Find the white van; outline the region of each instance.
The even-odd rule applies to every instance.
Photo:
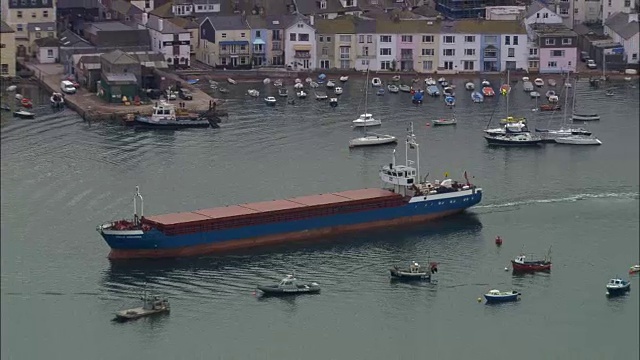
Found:
[[[67,94],[74,94],[76,91],[76,89],[72,82],[67,80],[63,80],[60,84],[61,91]]]

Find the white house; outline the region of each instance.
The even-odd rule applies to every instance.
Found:
[[[294,69],[298,69],[309,70],[314,69],[317,63],[315,28],[313,26],[313,17],[308,21],[301,16],[284,30],[285,42],[285,65]]]
[[[537,24],[541,23],[548,24],[558,24],[563,23],[563,18],[556,13],[550,8],[540,2],[536,1],[531,4],[524,15],[524,22],[528,33],[531,35],[531,24]]]
[[[142,24],[140,25],[149,29],[152,47],[152,51],[164,54],[166,60],[169,66],[173,68],[185,68],[190,67],[190,55],[191,35],[190,31],[182,28],[165,19],[156,16],[143,13]]]
[[[518,34],[502,34],[500,37],[501,41],[500,48],[500,69],[506,70],[527,69],[528,67],[528,63],[529,51],[527,34],[523,32]]]
[[[627,13],[631,13],[635,8],[635,0],[602,0],[602,21],[603,27],[607,19],[612,16],[617,12]]]
[[[640,50],[640,37],[638,17],[638,13],[631,13],[617,12],[608,18],[605,23],[604,30],[605,34],[611,37],[614,41],[623,45],[627,64],[639,64]]]
[[[193,16],[198,17],[220,12],[220,0],[174,0],[172,6],[172,12],[175,16],[184,17],[191,17]]]
[[[480,64],[481,38],[480,34],[450,33],[445,33],[440,35],[440,49],[438,69],[458,71],[480,71]]]
[[[327,19],[334,19],[341,15],[350,15],[359,16],[362,12],[359,6],[359,0],[294,0],[295,6],[298,13],[307,16],[314,16]],[[383,0],[377,0],[382,4]],[[364,0],[368,2],[372,0]]]
[[[154,0],[131,0],[130,3],[134,6],[140,9],[145,12],[149,12],[155,9],[155,7]]]
[[[372,68],[380,65],[375,64],[377,60],[377,50],[378,34],[376,34],[376,21],[372,20],[360,21],[356,22],[356,35],[358,39],[356,46],[356,54],[355,69],[359,71],[366,71],[371,66]]]
[[[370,65],[370,70],[389,70],[393,69],[393,64],[396,58],[396,52],[398,40],[398,34],[377,34],[378,48],[376,54],[376,59]],[[400,65],[396,63],[396,69]]]

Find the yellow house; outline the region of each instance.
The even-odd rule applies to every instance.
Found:
[[[344,69],[354,69],[356,64],[357,43],[358,35],[356,31],[356,19],[352,16],[343,16],[335,19],[317,19],[315,26],[317,30],[316,41],[316,45],[318,57],[318,62],[317,67],[327,69],[331,68]]]
[[[251,68],[251,47],[250,43],[251,35],[251,30],[245,17],[241,15],[232,15],[228,16],[218,16],[208,17],[203,20],[200,25],[200,52],[198,57],[200,61],[214,67],[231,69],[244,68]]]
[[[6,22],[11,28],[15,30],[16,52],[16,56],[20,57],[24,57],[31,54],[33,41],[38,37],[30,32],[34,31],[40,33],[39,37],[48,36],[56,36],[56,0],[2,0],[1,4],[2,20]],[[37,28],[46,30],[34,30]],[[52,28],[52,31],[47,30]]]
[[[3,21],[0,20],[0,77],[15,77],[16,73],[16,53],[15,32],[10,26]]]

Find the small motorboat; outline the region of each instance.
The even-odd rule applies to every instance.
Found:
[[[500,88],[500,93],[505,96],[510,93],[511,89],[511,86],[508,84],[502,84]]]
[[[50,98],[50,102],[52,107],[55,108],[62,108],[64,105],[64,98],[62,94],[57,92],[54,92]]]
[[[521,293],[516,291],[501,291],[494,289],[485,294],[484,296],[488,304],[489,303],[495,303],[512,302],[520,300]]]
[[[545,95],[548,99],[549,98],[552,96],[557,96],[556,92],[554,90],[550,90],[545,93]]]
[[[310,84],[313,80],[311,79],[313,78],[307,77],[305,80],[305,82]]]
[[[187,83],[191,85],[194,85],[198,83],[199,81],[199,79],[189,79],[191,80],[187,80]]]
[[[264,99],[267,105],[275,105],[277,101],[275,97],[271,96],[269,96]]]
[[[522,76],[522,81],[524,82],[528,82],[530,81],[529,77],[525,77],[527,76],[523,77]]]
[[[278,89],[278,95],[281,97],[288,97],[288,90],[286,88],[282,87]]]
[[[561,136],[554,139],[557,144],[570,145],[602,145],[602,142],[597,138],[592,136],[577,134],[573,134],[566,136]]]
[[[481,103],[484,101],[484,97],[480,92],[474,91],[471,95],[472,101],[475,103]]]
[[[441,84],[447,81],[446,80],[444,77],[440,77],[437,81],[440,85]]]
[[[249,96],[254,97],[259,97],[260,94],[258,90],[253,89],[249,89],[247,92]]]
[[[230,84],[234,85],[238,83],[233,79],[231,78],[227,78],[227,82]]]
[[[299,90],[301,91],[296,92],[296,96],[301,99],[303,99],[307,97],[309,95],[303,90]]]
[[[542,142],[542,138],[537,136],[533,136],[528,132],[511,133],[507,132],[508,133],[495,135],[491,134],[488,134],[484,136],[490,146],[507,146],[512,147],[535,146],[539,146]]]
[[[428,95],[435,97],[440,96],[440,92],[436,85],[429,85],[426,90]]]
[[[437,84],[437,82],[431,77],[427,77],[429,78],[425,78],[424,83],[425,81],[425,86],[432,86]]]
[[[336,95],[340,95],[344,92],[343,91],[342,87],[335,87],[334,92]]]
[[[279,87],[283,86],[283,81],[282,79],[278,79],[274,81],[273,84],[275,87]]]
[[[229,90],[227,88],[221,87],[217,90],[221,93],[225,94],[229,93]]]
[[[267,85],[267,84],[271,83],[271,79],[270,78],[266,78],[263,80],[263,84]]]
[[[358,119],[352,121],[353,126],[356,127],[360,127],[377,126],[382,124],[380,120],[375,119],[372,114],[368,113],[364,113],[366,114],[361,114]]]
[[[350,76],[342,75],[344,76],[340,76],[339,81],[344,82],[348,81],[349,77]]]
[[[294,81],[294,84],[297,84],[302,83],[302,80],[298,78],[297,77]]]
[[[407,85],[403,84],[402,84],[398,86],[399,91],[406,92],[408,93],[411,92],[411,87]]]
[[[389,144],[393,143],[397,143],[397,139],[395,136],[382,134],[370,133],[368,133],[361,137],[355,138],[349,141],[349,147],[351,148],[363,146],[369,146]]]
[[[12,92],[16,90],[17,88],[17,86],[15,85],[11,85],[7,87],[6,90],[8,92]]]
[[[330,98],[329,103],[331,107],[337,107],[338,105],[338,98]]]
[[[600,120],[600,116],[597,114],[583,114],[573,113],[571,117],[572,122],[573,121],[596,121]]]
[[[304,88],[304,84],[302,83],[295,83],[294,85],[294,89],[302,89]]]
[[[316,88],[320,86],[319,85],[317,82],[313,81],[312,81],[309,83],[312,88]]]
[[[632,265],[629,270],[629,274],[631,274],[640,273],[640,265]]]
[[[495,92],[494,91],[491,87],[486,86],[482,88],[482,94],[486,97],[491,97],[495,96]]]
[[[548,85],[552,87],[555,87],[557,83],[556,84],[556,80],[552,79],[549,79],[547,82]],[[566,87],[566,84],[565,85]]]
[[[607,291],[606,295],[613,297],[616,296],[623,295],[630,291],[630,287],[631,285],[630,281],[625,280],[618,278],[613,278],[615,279],[610,279],[606,286]]]
[[[606,96],[614,96],[615,94],[614,90],[606,90],[605,93]]]
[[[2,104],[0,107],[3,109],[1,110],[10,111],[12,110],[10,106],[6,104]]]
[[[327,76],[323,73],[321,74],[319,74],[316,80],[317,83],[320,84],[324,84],[325,82],[325,80]]]
[[[328,95],[326,93],[322,92],[316,92],[315,95],[316,100],[326,100],[328,99]]]
[[[487,80],[485,79],[481,82],[481,86],[484,87],[491,87],[491,83]]]
[[[441,82],[440,84],[444,89],[444,87],[448,87],[449,85],[448,81],[444,80],[446,81]]]
[[[572,84],[567,82],[565,84],[564,82],[564,87],[567,88],[572,88]]]
[[[530,92],[534,91],[534,86],[531,82],[527,81],[523,83],[523,90],[526,92]]]
[[[382,88],[381,88],[377,90],[376,95],[381,96],[385,94],[385,90]]]
[[[448,86],[444,88],[442,92],[444,96],[451,96],[451,97],[455,96],[455,93],[453,87]]]
[[[375,77],[371,80],[372,86],[377,87],[381,86],[382,84],[381,78]]]
[[[531,91],[529,94],[531,98],[538,98],[542,95],[539,92],[535,91]]]
[[[543,79],[539,78],[536,78],[534,81],[534,85],[536,85],[538,87],[543,87],[545,83]]]
[[[446,105],[451,106],[455,106],[455,97],[451,96],[445,96],[444,101]]]
[[[556,111],[561,110],[561,106],[557,104],[544,104],[539,106],[540,111]]]
[[[22,100],[24,98],[22,94],[18,93],[15,95],[15,99],[18,100]]]
[[[399,82],[401,78],[400,75],[396,75],[392,77],[392,81],[397,82]]]
[[[556,95],[552,95],[548,97],[548,101],[551,103],[557,103],[559,101],[559,97]]]
[[[303,294],[315,294],[320,292],[320,286],[315,282],[308,283],[299,281],[292,275],[287,275],[280,283],[272,285],[260,285],[256,287],[266,296],[275,296]]]
[[[35,114],[34,113],[23,110],[19,110],[21,111],[15,111],[13,114],[14,117],[17,117],[23,119],[33,119],[35,118]]]
[[[414,92],[412,98],[412,102],[415,104],[422,104],[424,97],[424,92],[423,90],[419,90]]]
[[[31,100],[27,98],[22,98],[20,101],[22,107],[28,108],[32,108],[33,106],[33,104]]]
[[[391,267],[390,272],[391,278],[395,280],[418,280],[431,281],[431,275],[437,272],[437,263],[434,262],[430,263],[428,270],[423,270],[420,265],[416,262],[412,262],[409,267],[409,269],[402,269],[397,266]]]
[[[335,81],[330,79],[330,80],[327,81],[326,86],[328,88],[334,88],[335,86]]]
[[[141,299],[143,303],[141,307],[123,310],[116,312],[114,320],[117,321],[126,321],[138,319],[144,317],[170,312],[170,305],[168,299],[160,296],[148,296],[146,290]]]
[[[399,91],[399,90],[398,86],[391,84],[387,86],[387,90],[391,93],[398,93]]]
[[[551,261],[547,259],[539,260],[527,260],[525,255],[522,254],[511,260],[513,272],[531,272],[550,271],[552,265]]]
[[[471,91],[475,89],[475,86],[473,82],[469,81],[470,82],[465,83],[465,88],[466,90],[470,90]]]
[[[435,126],[439,126],[456,125],[457,123],[456,119],[454,118],[450,118],[452,119],[440,119],[432,120],[432,124]]]

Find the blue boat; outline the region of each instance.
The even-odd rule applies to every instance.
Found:
[[[199,79],[190,79],[192,80],[187,80],[187,83],[191,85],[194,85],[198,83],[199,81]]]
[[[484,97],[480,92],[476,91],[473,91],[471,95],[472,101],[475,103],[481,103],[484,101]]]
[[[384,95],[385,94],[385,90],[382,88],[381,88],[377,90],[377,95],[380,96]]]
[[[455,106],[455,97],[451,96],[446,96],[444,99],[445,103],[449,106]]]
[[[514,291],[509,291],[503,292],[496,289],[488,291],[490,292],[484,295],[487,303],[494,303],[511,302],[518,301],[521,293]]]
[[[429,85],[426,90],[428,95],[435,97],[440,96],[440,92],[436,85]]]
[[[630,291],[630,287],[631,285],[630,281],[624,280],[619,278],[616,278],[609,280],[606,286],[607,291],[606,295],[613,297],[623,295]]]
[[[420,223],[460,213],[481,202],[483,190],[470,182],[465,171],[463,181],[458,182],[451,179],[430,182],[421,176],[418,155],[419,147],[411,125],[405,144],[407,157],[405,164],[396,164],[395,149],[392,162],[380,170],[379,175],[386,187],[352,190],[276,200],[234,205],[169,214],[149,216],[144,216],[142,198],[137,188],[133,200],[134,210],[133,218],[104,223],[96,228],[111,249],[109,259],[154,258],[168,258],[199,255],[287,243],[298,243],[309,239],[326,238],[347,233],[361,233],[366,230],[381,229]]]
[[[412,102],[417,104],[421,104],[423,101],[424,96],[424,92],[423,90],[419,90],[415,92],[414,93],[412,97]]]

